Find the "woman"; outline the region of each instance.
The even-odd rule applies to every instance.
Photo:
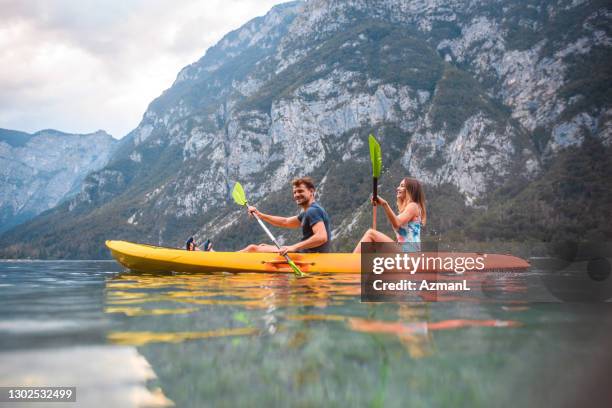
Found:
[[[382,206],[396,234],[397,242],[402,244],[403,250],[406,252],[420,251],[420,236],[421,228],[426,222],[425,194],[419,181],[413,178],[405,177],[396,189],[396,201],[399,213],[396,215],[388,202],[379,196],[373,204]],[[364,235],[353,251],[355,253],[361,253],[361,243],[366,242],[395,242],[394,240],[383,233],[370,228]]]

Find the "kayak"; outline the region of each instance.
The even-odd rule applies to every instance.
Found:
[[[293,273],[286,260],[278,254],[272,253],[212,252],[202,251],[188,251],[184,249],[168,248],[122,241],[108,240],[106,244],[114,258],[127,269],[138,272],[252,272],[275,273]],[[361,255],[350,253],[296,253],[289,256],[304,273],[351,273],[355,274],[361,272]],[[530,265],[527,261],[511,255],[487,254],[484,258],[484,271],[499,270],[506,271],[527,269]],[[447,253],[437,252],[432,256],[457,258],[462,257],[481,257],[486,254],[476,253]],[[416,272],[454,272],[443,268],[432,269],[419,268]],[[416,256],[422,253],[413,253],[409,256]]]

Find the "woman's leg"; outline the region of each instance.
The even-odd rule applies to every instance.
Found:
[[[355,248],[353,253],[361,253],[361,243],[368,242],[395,242],[394,240],[383,233],[379,231],[372,229],[368,229],[363,236]]]

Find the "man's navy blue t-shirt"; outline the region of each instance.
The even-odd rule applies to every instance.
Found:
[[[314,235],[312,227],[319,222],[323,221],[327,234],[328,239],[326,243],[320,246],[312,248],[300,250],[300,252],[330,252],[330,242],[332,238],[328,214],[317,202],[313,202],[306,210],[298,215],[298,220],[301,222],[303,235],[302,241],[306,240]]]

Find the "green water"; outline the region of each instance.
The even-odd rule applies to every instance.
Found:
[[[322,275],[298,280],[289,275],[244,274],[156,275],[122,273],[114,262],[2,262],[0,271],[0,386],[33,385],[77,385],[77,403],[65,406],[125,406],[232,407],[241,406],[350,407],[511,406],[571,406],[603,401],[611,365],[612,310],[610,304],[564,303],[490,299],[389,304],[360,303],[359,275]],[[529,286],[529,280],[514,283]]]

